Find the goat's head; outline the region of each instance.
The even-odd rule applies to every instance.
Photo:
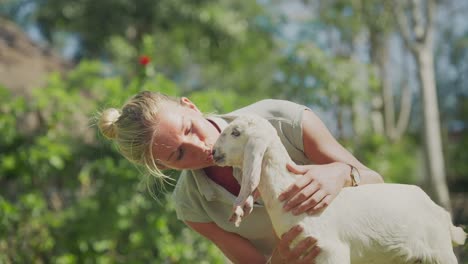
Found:
[[[276,134],[276,131],[267,120],[258,116],[251,115],[238,117],[225,128],[214,145],[213,150],[213,157],[216,163],[221,166],[233,166],[242,167],[245,161],[252,162],[254,156],[260,156],[262,157],[272,137],[272,133]]]
[[[238,227],[243,217],[251,213],[253,206],[253,198],[254,192],[259,184],[261,175],[261,167],[264,154],[271,141],[277,133],[268,121],[258,116],[242,116],[237,118],[227,127],[223,131],[216,142],[213,148],[213,158],[218,165],[223,166],[230,166],[242,168],[242,179],[240,192],[234,204],[233,213],[229,220],[233,222]]]

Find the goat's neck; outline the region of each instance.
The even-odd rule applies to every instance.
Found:
[[[285,148],[278,139],[277,141],[273,142],[267,150],[264,156],[260,181],[258,188],[265,204],[269,207],[270,202],[274,202],[278,203],[277,199],[280,194],[299,177],[289,172],[286,166],[289,163],[293,163],[288,153]]]

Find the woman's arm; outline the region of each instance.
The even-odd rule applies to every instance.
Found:
[[[335,139],[320,119],[311,110],[305,110],[302,121],[304,151],[306,155],[315,165],[298,166],[293,164],[288,165],[288,169],[295,173],[304,175],[287,189],[280,197],[280,200],[286,201],[285,208],[287,211],[292,210],[293,214],[300,214],[306,212],[313,213],[328,205],[345,186],[351,186],[351,168],[350,164],[357,168],[361,177],[361,184],[376,183],[380,183],[384,181],[379,174],[365,166],[359,161]]]
[[[212,241],[224,254],[227,257],[234,263],[253,263],[251,264],[259,263],[263,264],[267,262],[266,257],[262,254],[246,239],[234,233],[228,232],[222,229],[212,222],[206,223],[199,223],[195,222],[185,221],[186,224],[198,233]]]
[[[312,161],[317,164],[327,164],[337,162],[345,163],[342,165],[350,164],[356,167],[359,171],[361,175],[361,184],[374,183],[382,183],[383,179],[379,174],[365,166],[359,161],[346,149],[337,141],[324,124],[311,110],[305,110],[302,121],[304,149],[306,156]],[[343,166],[347,169],[347,172],[344,176],[348,181],[349,179],[350,168],[349,166]],[[352,184],[348,184],[349,187]]]

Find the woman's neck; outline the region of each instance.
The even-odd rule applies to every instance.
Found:
[[[236,179],[234,178],[233,173],[232,167],[226,167],[212,166],[204,169],[205,172],[208,177],[216,183],[224,188],[234,195],[236,196],[238,195],[240,190],[240,186]]]
[[[207,118],[208,122],[211,123],[218,132],[218,134],[221,133],[221,130],[219,126],[217,125],[219,124],[217,124],[213,121],[212,120]]]

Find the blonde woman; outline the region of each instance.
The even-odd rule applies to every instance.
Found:
[[[301,231],[301,227],[296,227],[279,237],[275,236],[270,220],[260,201],[249,216],[243,220],[242,225],[238,228],[228,221],[234,200],[240,189],[237,179],[240,173],[228,167],[217,167],[212,159],[211,150],[221,131],[238,115],[254,113],[268,119],[276,129],[289,154],[297,165],[291,164],[287,168],[294,173],[304,175],[297,182],[289,187],[278,199],[285,202],[285,210],[295,214],[313,213],[329,204],[344,186],[383,182],[382,177],[362,164],[355,157],[336,141],[324,124],[309,108],[292,102],[280,100],[263,100],[225,115],[214,115],[206,116],[187,97],[176,98],[153,92],[143,91],[131,98],[121,109],[109,108],[100,115],[99,126],[101,131],[106,137],[115,141],[122,155],[130,161],[144,166],[157,177],[166,177],[162,171],[169,168],[182,171],[173,193],[178,218],[194,230],[210,240],[234,263],[265,263],[269,261],[276,263],[311,263],[320,251],[314,238],[306,238],[293,247],[289,245]]]

